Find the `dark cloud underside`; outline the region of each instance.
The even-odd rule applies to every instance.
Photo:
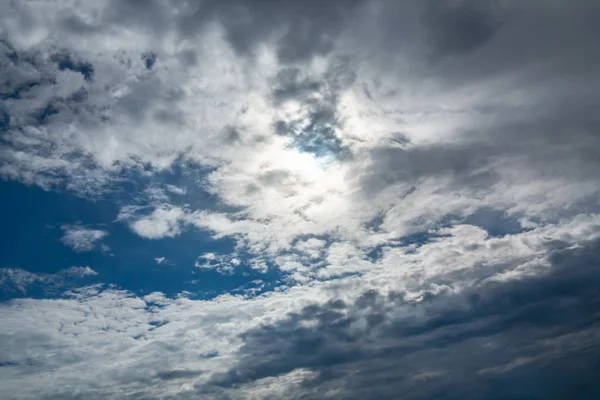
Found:
[[[307,307],[278,324],[261,327],[244,333],[240,364],[216,380],[215,384],[226,387],[288,373],[301,367],[317,371],[318,376],[305,381],[293,398],[309,398],[317,393],[336,393],[326,398],[363,399],[401,398],[410,399],[518,398],[559,398],[596,399],[600,392],[597,381],[600,376],[600,319],[595,311],[600,305],[600,296],[597,287],[600,282],[600,242],[596,241],[577,249],[557,249],[550,255],[551,267],[541,276],[503,282],[483,281],[462,293],[427,293],[421,302],[405,301],[403,292],[384,295],[376,291],[366,292],[349,305],[341,300]]]

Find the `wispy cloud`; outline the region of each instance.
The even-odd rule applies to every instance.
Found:
[[[63,225],[62,229],[64,233],[61,239],[64,245],[71,247],[75,252],[85,252],[94,250],[100,241],[108,235],[108,232],[103,230],[89,228],[79,225]],[[108,249],[104,244],[102,249]]]
[[[188,192],[187,191],[185,188],[181,188],[173,185],[167,184],[166,187],[169,192],[179,195],[184,195]]]
[[[81,279],[88,277],[97,276],[97,272],[88,266],[76,266],[56,272],[52,274],[44,273],[33,273],[22,269],[10,268],[0,268],[0,292],[2,298],[14,295],[29,295],[31,289],[38,290],[45,294],[59,294],[63,291],[79,284]]]

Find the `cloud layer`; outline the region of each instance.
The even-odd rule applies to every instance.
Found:
[[[1,264],[0,287],[13,297],[27,296],[30,285],[44,286],[47,299],[17,298],[0,304],[0,394],[2,398],[232,398],[451,399],[474,398],[597,398],[597,295],[600,228],[599,136],[600,64],[597,47],[599,3],[595,1],[394,1],[390,0],[266,1],[127,0],[28,2],[0,1],[0,178],[92,200],[110,202],[118,212],[99,222],[64,221],[62,243],[78,253],[109,249],[103,242],[125,238],[116,226],[146,242],[151,265],[170,273],[174,258],[156,245],[184,240],[196,261],[187,266],[198,278],[258,287],[215,297],[210,293],[182,293],[172,297],[100,284],[80,287],[70,282],[95,273],[95,266],[44,275]],[[145,277],[143,268],[118,273]]]

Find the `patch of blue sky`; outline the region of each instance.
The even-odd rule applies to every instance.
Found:
[[[422,231],[403,236],[396,241],[375,246],[367,253],[368,260],[374,263],[380,260],[383,255],[385,248],[394,247],[404,247],[411,246],[413,252],[417,248],[427,243],[436,237],[441,236],[433,231]]]
[[[501,237],[506,235],[520,233],[529,230],[521,225],[517,216],[508,215],[503,211],[497,210],[490,208],[483,208],[470,215],[462,221],[462,223],[477,226],[486,230],[489,236],[494,237]]]
[[[163,199],[173,206],[187,206],[193,209],[208,209],[219,212],[232,212],[239,211],[239,209],[222,203],[217,196],[208,191],[206,185],[206,177],[213,169],[189,163],[179,159],[172,164],[170,168],[160,171],[155,171],[149,176],[134,170],[130,171],[126,174],[123,186],[129,195],[114,199],[117,203],[122,205],[131,204],[143,206],[149,206],[152,201],[161,202],[160,196],[167,196]]]
[[[241,262],[228,275],[214,270],[202,270],[194,266],[196,261],[203,253],[232,254],[235,250],[235,241],[231,239],[213,239],[209,233],[194,228],[184,231],[174,238],[146,239],[132,232],[125,221],[115,221],[121,207],[137,199],[138,204],[150,201],[144,191],[151,183],[140,175],[133,180],[131,176],[117,189],[97,199],[83,198],[67,192],[47,191],[35,186],[27,186],[11,181],[0,182],[0,238],[3,250],[0,254],[0,268],[15,268],[38,274],[54,274],[74,266],[90,266],[98,275],[85,277],[85,283],[99,283],[116,286],[140,295],[156,292],[161,292],[171,297],[187,291],[190,297],[206,299],[238,289],[250,293],[260,293],[277,287],[281,274],[276,270],[260,271],[251,267],[247,255],[240,254]],[[223,208],[214,197],[201,188],[201,172],[178,166],[161,174],[161,179],[153,178],[154,185],[168,192],[167,183],[172,186],[168,199],[171,204],[185,204],[195,207]],[[64,226],[75,226],[107,232],[89,251],[75,251],[61,240],[65,233]],[[33,285],[24,293],[12,291],[13,296],[44,297],[50,294],[61,295],[55,291],[51,293]],[[176,193],[172,193],[174,188],[182,189]]]

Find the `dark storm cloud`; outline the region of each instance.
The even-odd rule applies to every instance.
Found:
[[[600,13],[600,3],[593,0],[583,0],[573,3],[540,0],[526,1],[511,0],[503,1],[448,0],[415,2],[407,1],[384,1],[373,3],[382,5],[381,17],[370,22],[378,25],[377,29],[353,36],[356,47],[369,50],[369,63],[375,68],[391,72],[409,70],[416,81],[427,78],[433,80],[442,88],[454,88],[485,81],[493,78],[511,76],[521,80],[522,87],[532,87],[537,83],[553,79],[591,78],[597,81],[600,54],[596,49],[596,39],[600,33],[600,28],[594,17]],[[397,64],[398,56],[405,59],[405,64]]]
[[[170,380],[174,380],[194,378],[204,373],[204,371],[186,370],[169,370],[167,371],[162,371],[156,374],[156,378],[166,381]]]
[[[501,24],[498,4],[494,1],[460,0],[456,1],[428,1],[425,11],[422,16],[423,22],[429,34],[429,38],[438,55],[464,54],[476,49],[484,44],[493,37],[494,33],[499,29]]]
[[[303,1],[299,0],[257,0],[253,1],[237,0],[192,2],[188,4],[196,10],[183,20],[182,28],[188,30],[196,28],[199,20],[205,19],[207,15],[214,16],[224,27],[231,45],[241,54],[247,54],[253,51],[257,44],[271,38],[273,34],[282,32],[282,36],[277,45],[277,51],[280,61],[285,63],[300,61],[315,55],[328,53],[332,49],[334,37],[344,28],[346,14],[352,11],[362,0]]]
[[[308,393],[336,393],[334,398],[359,399],[403,398],[408,399],[517,398],[557,398],[569,394],[570,398],[593,399],[600,395],[600,388],[595,383],[600,376],[597,361],[600,347],[598,307],[600,303],[600,240],[578,248],[558,246],[549,257],[551,268],[542,275],[503,282],[484,280],[459,294],[447,291],[438,294],[428,293],[420,303],[407,301],[403,293],[382,294],[376,291],[366,292],[350,305],[339,300],[320,305],[309,306],[279,323],[248,331],[243,336],[240,364],[215,380],[216,385],[228,387],[290,372],[298,368],[307,368],[318,373],[316,378],[306,380],[295,398],[301,398]]]
[[[128,24],[135,23],[153,35],[173,30],[186,39],[194,36],[216,20],[223,26],[227,40],[238,53],[245,56],[252,54],[258,45],[279,36],[276,46],[279,60],[284,63],[291,63],[305,60],[317,54],[325,54],[331,51],[335,37],[346,26],[347,18],[364,0],[332,0],[328,1],[276,0],[226,0],[153,1],[126,0],[115,1],[102,18],[109,24]],[[88,26],[72,15],[64,24],[79,32],[89,30]]]

